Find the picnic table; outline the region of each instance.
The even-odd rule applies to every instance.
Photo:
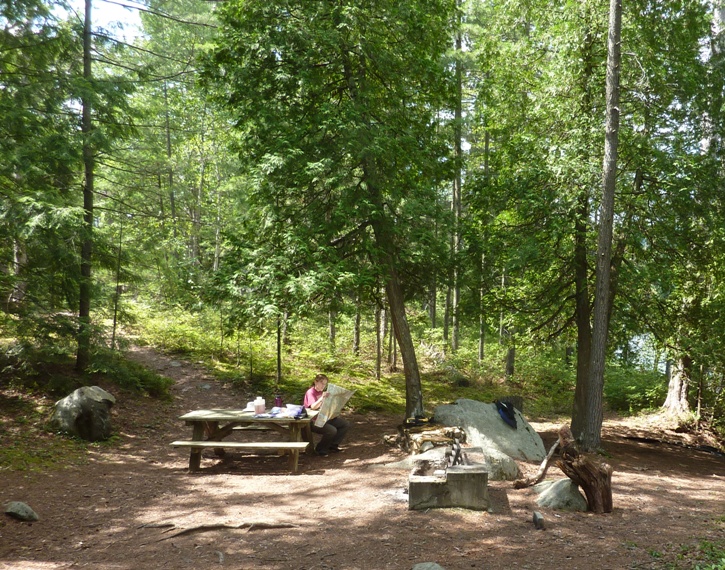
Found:
[[[196,410],[183,415],[178,418],[193,427],[191,440],[181,440],[170,443],[174,447],[190,447],[189,471],[195,471],[200,468],[202,451],[206,448],[213,448],[218,455],[223,455],[225,448],[247,451],[273,451],[289,455],[289,468],[292,473],[296,473],[298,469],[299,451],[312,451],[312,435],[310,425],[310,418],[297,419],[287,416],[268,417],[256,415],[250,410],[222,409],[211,409],[207,410]],[[256,433],[261,430],[268,430],[283,434],[286,438],[276,441],[223,441],[233,433],[242,434]]]

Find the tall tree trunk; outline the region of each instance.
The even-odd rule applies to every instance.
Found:
[[[335,308],[331,308],[328,313],[328,318],[329,332],[328,336],[329,344],[329,348],[331,352],[335,352],[336,346],[336,324],[337,312]]]
[[[206,184],[207,160],[205,150],[205,125],[202,123],[199,145],[199,154],[200,168],[198,185],[193,186],[194,203],[191,209],[191,219],[192,225],[190,239],[190,248],[191,262],[196,266],[201,265],[201,231],[205,197],[204,192]]]
[[[355,306],[356,308],[354,321],[352,351],[355,356],[359,355],[360,349],[360,338],[361,320],[360,301],[360,297],[357,293]]]
[[[275,387],[275,391],[278,391],[282,378],[282,319],[279,314],[277,318],[276,343],[276,368]]]
[[[511,335],[510,340],[511,345],[509,347],[507,351],[505,371],[506,379],[510,381],[513,377],[515,372],[515,357],[516,353],[513,335]]]
[[[121,259],[123,239],[123,216],[121,216],[119,226],[119,239],[117,256],[115,282],[116,282],[114,300],[114,304],[111,341],[111,349],[115,351],[115,344],[118,316],[118,311],[122,289],[120,282]]]
[[[431,282],[429,292],[429,316],[431,328],[435,329],[437,326],[437,280],[434,276]]]
[[[592,336],[592,311],[589,281],[590,269],[588,259],[588,228],[590,221],[590,195],[591,189],[589,183],[583,183],[578,192],[574,223],[574,253],[573,257],[575,280],[575,318],[577,330],[577,354],[576,385],[573,405],[571,429],[575,437],[579,439],[583,431],[586,418],[586,396],[589,390]],[[596,63],[594,53],[596,40],[591,30],[585,30],[581,57],[584,63],[580,79],[582,98],[579,112],[585,116],[592,112],[592,79]],[[588,160],[590,156],[583,156],[583,160]]]
[[[400,349],[406,383],[406,417],[424,416],[421,382],[417,359],[405,310],[404,296],[394,261],[394,257],[391,250],[393,242],[390,232],[386,226],[387,222],[383,218],[373,221],[372,226],[376,242],[381,249],[382,265],[387,271],[387,279],[385,286],[395,338]],[[379,211],[383,212],[381,203]]]
[[[503,346],[505,342],[504,336],[505,338],[504,314],[503,309],[501,309],[499,313],[499,345]],[[502,294],[505,295],[506,287],[506,269],[504,268],[502,272],[501,282],[501,286]]]
[[[387,307],[383,301],[381,301],[380,313],[380,321],[379,326],[381,338],[381,365],[383,360],[386,361],[389,366],[391,361],[390,339],[392,338],[392,333],[388,338],[388,324],[389,320]],[[381,291],[382,297],[384,300],[384,291]],[[388,346],[387,348],[388,352],[386,357],[386,342]]]
[[[289,346],[291,342],[289,331],[289,312],[286,308],[283,313],[282,320],[282,346]]]
[[[381,329],[382,327],[382,307],[378,304],[375,311],[376,347],[376,362],[375,366],[376,376],[376,380],[381,380],[381,372],[383,352],[383,337]]]
[[[597,253],[597,266],[591,363],[589,372],[590,379],[586,397],[586,417],[582,434],[582,445],[585,450],[593,450],[599,447],[601,440],[601,428],[603,420],[603,385],[608,333],[610,285],[617,158],[619,119],[619,81],[621,57],[621,27],[622,7],[621,0],[610,0],[606,93],[607,112],[603,169],[603,187]]]
[[[165,80],[163,88],[165,107],[166,152],[168,164],[167,167],[167,175],[169,198],[170,212],[172,223],[173,238],[177,238],[177,225],[176,204],[174,182],[174,173],[172,163],[172,151],[171,136],[170,117],[168,97],[168,87]]]
[[[462,35],[460,29],[461,0],[456,0],[458,23],[455,41],[456,60],[455,67],[456,97],[454,115],[454,166],[455,170],[452,197],[453,225],[452,249],[453,267],[452,300],[451,313],[452,319],[451,342],[451,348],[454,353],[459,349],[459,336],[460,332],[459,311],[461,289],[460,284],[460,274],[461,226],[462,204],[462,164],[463,160],[462,143],[462,64],[460,60],[462,53]]]
[[[92,258],[94,191],[94,152],[91,139],[93,127],[91,97],[86,91],[81,97],[82,111],[82,118],[81,129],[83,136],[83,145],[82,152],[84,164],[83,204],[84,212],[83,232],[81,250],[81,272],[79,296],[79,327],[77,339],[77,348],[76,367],[77,371],[85,371],[90,361],[91,327],[90,323]],[[88,85],[92,82],[92,20],[91,16],[92,0],[85,0],[85,13],[83,35],[83,71],[84,79]]]
[[[27,251],[25,243],[16,237],[13,241],[13,247],[12,280],[13,286],[8,301],[9,306],[15,307],[21,304],[25,297],[28,285],[27,280],[22,277],[25,272],[27,261]]]
[[[391,335],[390,348],[391,355],[390,372],[396,372],[397,370],[398,345],[395,338],[395,335]]]
[[[692,357],[688,354],[684,354],[677,360],[669,380],[667,396],[662,408],[663,412],[670,416],[677,417],[684,415],[690,412],[690,407],[687,397],[692,374]]]
[[[215,197],[216,205],[216,215],[214,231],[214,249],[213,272],[217,272],[219,268],[221,257],[222,233],[223,222],[224,218],[223,214],[222,197],[222,192],[220,191],[223,181],[223,177],[219,170],[219,164],[215,163],[216,181],[216,189],[217,189]]]
[[[452,295],[450,283],[446,288],[446,294],[444,306],[443,338],[444,342],[448,342],[450,335],[449,335],[451,315]],[[453,278],[449,273],[449,277]]]
[[[479,312],[478,357],[478,364],[480,365],[483,363],[485,342],[485,325],[484,302],[484,280],[485,260],[485,256],[483,253],[481,257],[480,274],[479,297]]]
[[[579,203],[575,225],[575,249],[574,253],[576,298],[575,317],[577,332],[577,352],[576,383],[573,407],[571,429],[575,438],[579,439],[584,429],[584,424],[586,416],[586,396],[588,389],[592,337],[591,328],[591,309],[588,282],[589,278],[589,268],[587,258],[587,224],[589,213],[587,192],[581,191],[579,198]]]

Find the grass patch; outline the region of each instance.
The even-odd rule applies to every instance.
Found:
[[[25,471],[42,471],[60,469],[84,463],[86,459],[87,443],[80,440],[61,437],[46,430],[45,425],[53,403],[49,398],[34,393],[15,390],[0,390],[0,470]]]
[[[684,546],[680,546],[680,551],[677,556],[677,561],[666,567],[672,570],[725,570],[725,540],[714,541],[706,540],[700,540],[697,544]]]
[[[54,433],[46,427],[55,403],[81,386],[100,385],[112,393],[119,391],[161,399],[169,399],[169,389],[173,381],[148,370],[139,364],[125,359],[121,354],[105,349],[95,351],[89,371],[83,375],[75,371],[75,359],[68,353],[51,345],[39,347],[29,343],[4,342],[0,361],[0,470],[25,471],[42,471],[62,468],[86,462],[89,442]],[[115,445],[112,437],[105,445]]]
[[[207,308],[195,312],[147,304],[137,306],[134,333],[139,341],[169,353],[183,355],[205,364],[221,379],[232,382],[251,398],[260,395],[269,398],[280,393],[285,402],[298,403],[317,372],[327,373],[331,382],[356,391],[349,405],[357,411],[386,411],[405,414],[405,386],[400,358],[396,370],[391,370],[388,361],[383,362],[381,380],[375,378],[375,322],[362,318],[361,341],[357,354],[352,352],[353,316],[339,314],[334,347],[329,338],[326,323],[312,319],[291,320],[287,325],[282,350],[282,378],[277,382],[276,321],[256,323],[254,330],[228,330],[220,313]],[[425,410],[429,415],[437,405],[465,398],[488,402],[504,396],[513,395],[524,397],[526,416],[542,418],[571,415],[576,379],[575,360],[567,359],[565,347],[522,346],[517,348],[516,367],[513,378],[504,375],[505,347],[493,342],[486,346],[485,358],[479,362],[475,334],[461,334],[461,345],[457,353],[451,353],[441,335],[441,329],[419,328],[415,339]],[[612,366],[607,369],[605,385],[605,404],[608,409],[628,413],[651,407],[658,399],[664,401],[661,378],[635,370]],[[383,346],[389,347],[387,335]]]
[[[121,353],[104,349],[95,352],[88,374],[93,379],[102,379],[113,384],[122,390],[159,399],[167,399],[171,396],[169,390],[174,381],[148,369],[136,362],[126,359]]]

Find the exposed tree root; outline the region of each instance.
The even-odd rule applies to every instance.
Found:
[[[299,526],[291,523],[250,523],[228,524],[219,523],[221,524],[209,524],[201,525],[180,530],[169,535],[159,539],[153,542],[158,542],[169,539],[196,532],[203,532],[224,529],[238,530],[246,528],[248,533],[254,530],[261,530],[281,528],[296,528]],[[174,527],[173,523],[161,523],[153,527],[170,526]],[[145,528],[149,528],[153,525],[144,525]]]

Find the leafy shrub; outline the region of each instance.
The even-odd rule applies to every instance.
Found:
[[[139,364],[123,357],[122,353],[103,349],[95,353],[88,371],[91,375],[102,375],[122,389],[147,395],[158,398],[166,398],[170,396],[169,387],[173,384],[173,380],[159,375]]]
[[[644,371],[629,367],[611,366],[606,369],[604,389],[604,395],[607,406],[614,411],[626,413],[634,413],[657,408],[664,403],[667,392],[667,382],[664,375],[649,371]]]
[[[53,397],[62,397],[83,385],[83,378],[74,371],[74,361],[68,352],[56,344],[36,345],[28,341],[8,342],[0,356],[0,365],[5,380],[10,387],[16,387],[20,389],[45,393]]]

